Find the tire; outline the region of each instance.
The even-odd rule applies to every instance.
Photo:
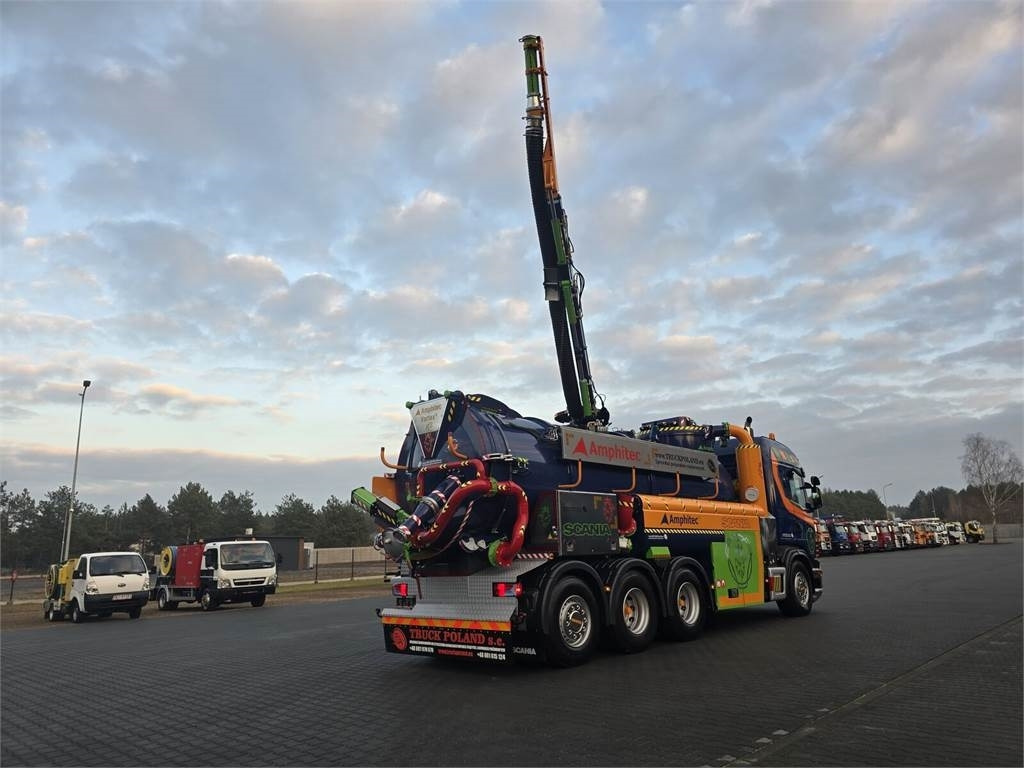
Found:
[[[135,607],[128,610],[128,615],[130,619],[138,619],[141,617],[142,609],[141,607]]]
[[[50,622],[55,622],[59,620],[63,617],[61,612],[56,608],[56,604],[52,600],[47,600],[44,604],[44,619]]]
[[[644,651],[651,644],[658,630],[658,600],[649,582],[640,571],[633,570],[624,575],[615,593],[616,597],[610,607],[612,623],[608,629],[610,642],[614,648],[623,653],[638,653]]]
[[[667,613],[663,626],[665,636],[680,641],[691,641],[700,636],[706,627],[709,611],[708,594],[703,580],[692,568],[680,568],[673,572],[667,583]]]
[[[218,602],[209,591],[203,591],[200,597],[200,604],[203,611],[211,611],[217,608]]]
[[[73,623],[78,624],[82,623],[85,618],[85,614],[82,612],[76,599],[72,601],[70,617]]]
[[[786,617],[796,617],[808,615],[811,611],[813,603],[812,587],[808,570],[805,564],[800,561],[794,561],[788,570],[787,577],[787,596],[778,602],[779,609]]]
[[[250,600],[252,607],[261,607],[265,604],[266,600],[266,594],[262,594]]]
[[[593,654],[599,638],[599,620],[596,602],[592,592],[583,581],[576,577],[569,576],[555,583],[549,596],[547,617],[549,628],[544,640],[545,657],[551,666],[562,667],[576,666],[586,662]]]
[[[162,588],[158,590],[157,597],[157,607],[159,611],[165,611],[170,609],[170,606],[166,589]]]

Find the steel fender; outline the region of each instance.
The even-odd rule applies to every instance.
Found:
[[[611,626],[613,619],[613,612],[612,608],[621,598],[621,584],[624,576],[636,570],[643,574],[649,583],[658,603],[656,609],[659,616],[664,615],[665,608],[664,589],[653,566],[648,562],[639,558],[632,557],[605,561],[598,569],[603,578],[604,586],[599,596],[605,614],[603,622],[604,626]]]
[[[715,601],[709,591],[710,579],[704,566],[694,558],[683,556],[673,559],[662,575],[659,592],[663,597],[663,616],[667,615],[668,607],[671,602],[667,597],[668,584],[674,573],[683,568],[688,568],[694,571],[701,579],[708,606],[714,611],[716,606]]]
[[[597,570],[587,562],[579,560],[565,560],[555,562],[551,568],[542,576],[538,585],[540,596],[535,616],[539,616],[539,627],[541,632],[546,635],[552,628],[548,626],[551,587],[567,575],[573,575],[579,577],[591,588],[599,610],[604,611],[605,602],[602,597],[603,587],[603,582]],[[603,615],[600,620],[605,621]]]

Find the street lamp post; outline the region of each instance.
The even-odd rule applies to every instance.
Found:
[[[64,534],[60,562],[62,563],[67,560],[69,553],[70,539],[76,492],[77,470],[78,463],[82,421],[84,410],[84,399],[86,391],[91,384],[91,380],[83,380],[83,391],[78,395],[81,399],[80,414],[76,444],[76,448],[73,473],[73,479],[71,491],[71,496]]]
[[[883,503],[885,508],[887,519],[892,519],[892,515],[890,514],[886,498],[886,494],[885,492],[887,488],[894,484],[891,482],[884,485],[882,489],[883,499]]]

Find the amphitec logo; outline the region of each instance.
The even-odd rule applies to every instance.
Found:
[[[640,452],[619,444],[600,444],[592,439],[589,443],[581,436],[571,452],[571,456],[598,457],[613,461],[638,462],[643,456]]]

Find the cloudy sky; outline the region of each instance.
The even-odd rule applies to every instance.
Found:
[[[586,276],[585,319],[594,377],[618,428],[683,413],[702,423],[753,419],[759,433],[775,432],[828,487],[883,491],[890,503],[907,503],[918,488],[961,487],[962,437],[979,431],[1022,450],[1024,387],[1022,171],[1022,5],[1018,2],[395,2],[57,3],[0,3],[2,82],[0,334],[1,479],[36,496],[71,483],[82,379],[88,379],[77,486],[82,501],[116,507],[151,493],[160,504],[191,480],[213,493],[251,490],[264,512],[293,492],[315,505],[370,481],[381,445],[394,458],[409,421],[405,405],[433,388],[487,393],[530,415],[548,418],[564,407],[545,303],[525,165],[523,34],[544,37],[560,175],[577,265]]]

